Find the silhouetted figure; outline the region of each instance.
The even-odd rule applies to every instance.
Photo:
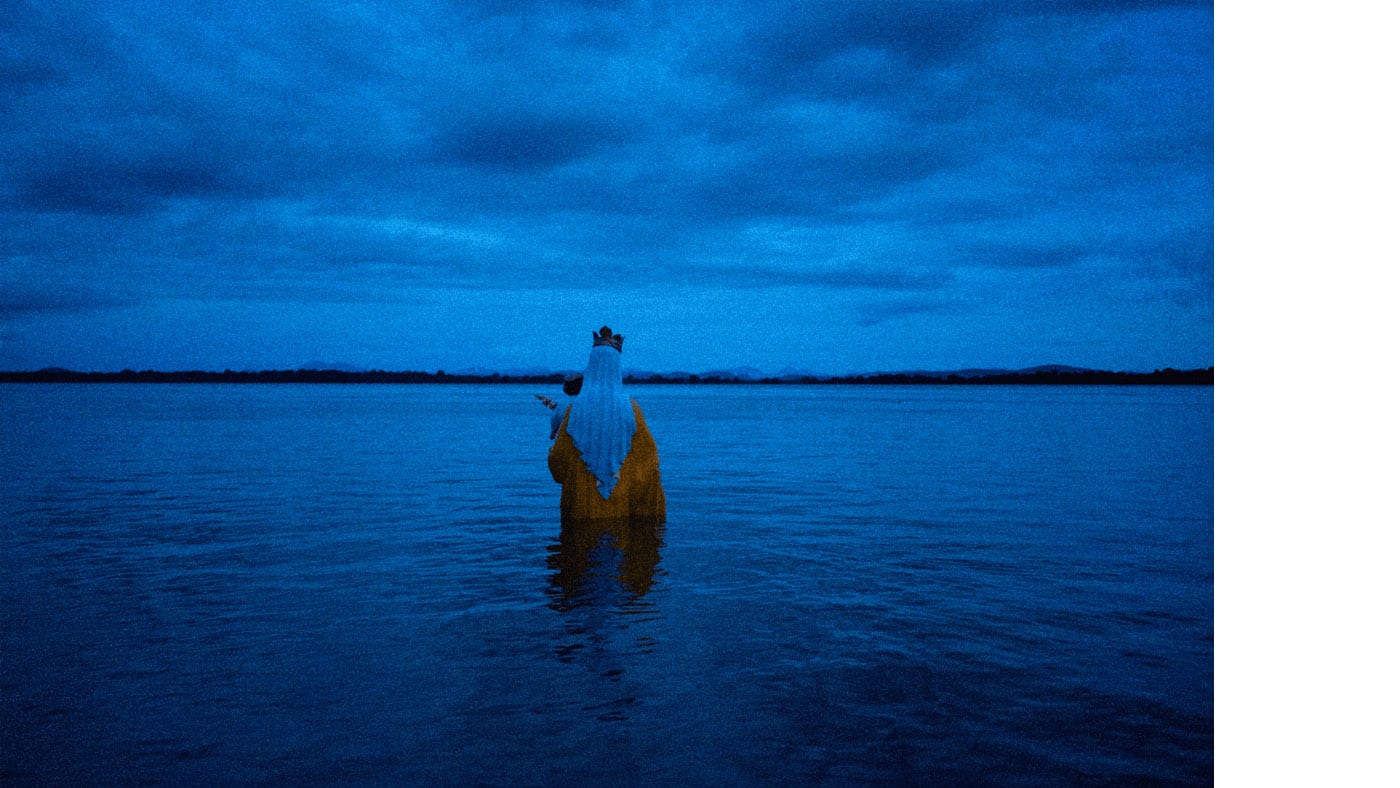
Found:
[[[661,485],[658,452],[639,406],[624,392],[621,369],[622,335],[614,335],[606,325],[594,334],[594,343],[584,375],[581,393],[567,410],[549,455],[549,466],[553,477],[561,486],[561,523],[566,526],[576,520],[635,520],[661,522],[665,520],[665,496]]]

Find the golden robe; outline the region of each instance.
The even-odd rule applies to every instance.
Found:
[[[665,520],[665,497],[661,484],[657,449],[639,406],[632,400],[636,426],[629,451],[618,474],[618,481],[608,498],[604,499],[597,489],[597,480],[584,462],[568,431],[570,414],[566,414],[550,452],[548,461],[553,479],[562,485],[560,510],[562,521],[587,520],[652,520],[658,522]]]

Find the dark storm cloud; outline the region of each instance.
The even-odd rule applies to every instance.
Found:
[[[909,86],[912,73],[967,60],[989,30],[992,7],[975,3],[813,2],[795,6],[787,4],[764,4],[747,16],[742,32],[719,49],[703,56],[702,65],[762,93],[787,92],[865,98],[867,89],[892,78],[894,86]]]
[[[966,304],[953,299],[932,297],[925,297],[916,299],[900,298],[882,300],[862,305],[858,310],[858,325],[866,327],[878,326],[889,321],[905,317],[929,315],[942,316],[955,314],[958,310],[966,308]]]
[[[1029,0],[1028,6],[1056,12],[1085,13],[1109,13],[1182,7],[1187,9],[1192,7],[1208,9],[1213,6],[1213,0]]]
[[[668,280],[706,286],[733,288],[766,288],[776,286],[827,289],[866,289],[900,291],[934,291],[944,287],[954,280],[947,271],[929,271],[889,269],[881,270],[849,266],[829,269],[760,267],[756,266],[737,267],[715,266],[675,268],[666,271]]]
[[[928,302],[974,304],[963,269],[1003,276],[1112,264],[1120,276],[1211,280],[1212,36],[1209,4],[1152,2],[960,2],[662,3],[591,0],[392,4],[388,5],[233,3],[180,9],[141,3],[19,2],[0,17],[0,127],[7,155],[0,163],[0,263],[30,288],[22,303],[77,304],[74,287],[121,294],[127,303],[180,297],[398,303],[430,288],[572,289],[645,288],[666,281],[693,288],[887,293],[913,316]]]
[[[25,283],[10,282],[0,289],[0,320],[18,318],[31,314],[56,313],[79,313],[87,311],[128,305],[134,303],[129,299],[110,293],[68,286],[39,288]]]
[[[978,267],[1035,268],[1051,268],[1071,265],[1081,260],[1096,248],[1061,244],[1039,246],[1027,244],[1019,245],[1007,243],[972,244],[959,248],[954,255],[957,264]]]
[[[620,124],[603,117],[539,115],[528,109],[515,112],[473,118],[459,127],[448,130],[439,144],[442,158],[447,163],[535,174],[588,156],[626,138],[626,131]]]
[[[62,79],[63,74],[47,63],[36,58],[18,58],[0,53],[0,98],[18,96],[33,90],[58,82]]]
[[[171,198],[219,197],[246,191],[246,184],[241,184],[226,163],[198,156],[155,156],[129,161],[114,160],[107,155],[111,151],[101,151],[86,155],[77,151],[46,161],[29,171],[17,173],[14,184],[16,205],[20,210],[88,212],[102,214],[124,214],[148,210]]]

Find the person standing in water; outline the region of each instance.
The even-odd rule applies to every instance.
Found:
[[[647,520],[659,523],[665,519],[665,497],[661,484],[658,453],[640,407],[624,392],[620,356],[624,337],[605,326],[593,334],[593,345],[583,377],[582,391],[566,411],[547,459],[554,480],[561,485],[561,518],[566,522],[573,520]]]

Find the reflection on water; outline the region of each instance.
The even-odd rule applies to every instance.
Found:
[[[550,545],[547,563],[550,570],[549,607],[562,615],[562,635],[555,640],[554,653],[559,662],[576,664],[615,689],[603,691],[596,701],[581,708],[600,722],[623,722],[640,703],[636,676],[626,676],[635,656],[653,654],[659,644],[649,633],[632,631],[632,626],[652,622],[660,617],[656,603],[646,598],[657,578],[665,525],[656,520],[565,520],[561,522],[558,541]]]
[[[565,520],[561,521],[559,540],[551,546],[547,563],[553,573],[550,584],[551,607],[562,612],[581,606],[611,606],[635,612],[652,586],[657,572],[664,535],[664,524],[653,520]]]

